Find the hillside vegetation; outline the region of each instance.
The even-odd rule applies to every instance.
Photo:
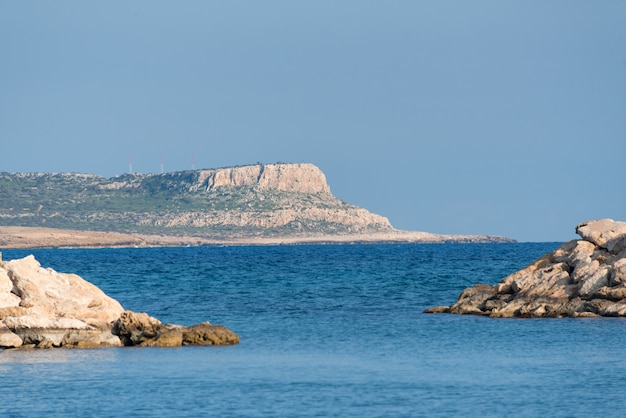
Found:
[[[387,219],[342,201],[331,194],[323,174],[317,167],[309,164],[272,164],[205,170],[197,170],[160,174],[127,174],[111,178],[106,178],[90,174],[63,173],[0,173],[0,226],[27,226],[132,233],[152,233],[222,238],[227,237],[365,233],[393,230]]]

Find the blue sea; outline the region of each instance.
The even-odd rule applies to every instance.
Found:
[[[504,243],[490,244],[327,245],[104,249],[3,250],[4,260],[34,254],[44,267],[75,273],[99,286],[127,309],[148,313],[164,322],[190,325],[204,321],[227,326],[241,337],[240,345],[225,347],[63,349],[0,352],[0,417],[132,416],[138,417],[205,416],[234,417],[425,417],[484,416],[549,417],[624,416],[626,397],[620,393],[626,385],[626,322],[622,319],[505,319],[421,313],[427,307],[452,304],[464,288],[480,282],[493,284],[557,247],[559,243]]]

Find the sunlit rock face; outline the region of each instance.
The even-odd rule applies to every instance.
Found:
[[[98,287],[74,274],[59,273],[50,268],[43,268],[33,255],[24,258],[4,262],[0,260],[0,348],[34,347],[39,348],[68,347],[74,348],[101,347],[129,345],[170,346],[191,345],[222,345],[239,343],[238,337],[228,329],[204,323],[191,327],[163,324],[157,319],[125,310],[118,301],[108,296]]]
[[[222,168],[211,170],[202,170],[198,179],[201,186],[205,186],[207,191],[212,191],[218,188],[228,186],[236,187],[241,186],[257,186],[261,188],[291,192],[310,193],[330,193],[330,188],[322,171],[313,164],[259,164],[247,166]]]
[[[463,291],[456,303],[451,306],[442,306],[426,310],[430,313],[445,313],[484,315],[492,317],[579,317],[602,316],[626,316],[626,222],[621,222],[610,219],[602,219],[579,224],[576,228],[576,233],[582,237],[564,244],[553,252],[545,255],[527,267],[510,275],[495,285],[478,284]]]
[[[322,170],[313,164],[305,163],[293,164],[277,163],[194,170],[157,174],[127,174],[108,179],[92,175],[40,173],[20,174],[0,173],[0,186],[17,190],[29,190],[28,194],[14,194],[21,197],[14,208],[0,208],[0,216],[6,224],[61,228],[127,231],[136,230],[165,234],[189,234],[220,239],[226,237],[314,234],[343,234],[394,231],[387,218],[345,202],[333,195]]]

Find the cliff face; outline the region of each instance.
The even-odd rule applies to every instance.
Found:
[[[312,164],[302,163],[304,164],[261,164],[211,169],[204,169],[171,173],[142,175],[136,174],[119,176],[109,181],[94,181],[99,189],[106,190],[135,189],[147,183],[159,183],[159,189],[184,189],[191,192],[205,191],[212,192],[225,187],[237,187],[263,189],[296,193],[316,194],[321,193],[331,194],[324,174],[318,167]],[[81,174],[72,174],[68,176],[81,176],[86,179],[98,179],[97,176],[87,177]],[[26,174],[26,176],[32,175],[39,176],[43,174]]]
[[[300,234],[336,234],[378,232],[394,230],[387,218],[346,203],[332,195],[323,172],[313,164],[259,164],[247,166],[197,170],[160,174],[128,174],[109,179],[91,175],[73,174],[14,174],[0,173],[0,225],[32,226],[115,231],[121,232],[176,233],[215,237],[262,236]]]
[[[305,232],[316,229],[325,230],[320,232],[362,232],[371,229],[377,231],[393,229],[387,218],[371,213],[364,209],[346,205],[333,208],[303,207],[292,206],[272,211],[261,211],[249,210],[214,212],[189,212],[181,214],[166,214],[158,218],[148,218],[139,222],[140,225],[155,226],[172,228],[189,226],[199,228],[219,227],[225,225],[242,228],[248,227],[258,229],[274,229],[286,227],[295,232]]]
[[[211,170],[200,170],[198,181],[207,191],[213,191],[221,187],[256,187],[281,191],[303,193],[331,193],[323,173],[319,168],[311,164],[263,164],[250,166],[222,168]]]

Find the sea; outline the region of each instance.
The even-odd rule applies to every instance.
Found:
[[[163,322],[190,325],[205,321],[226,326],[241,336],[240,345],[219,347],[62,349],[40,350],[5,350],[0,353],[0,417],[384,417],[539,417],[625,416],[626,398],[621,392],[626,386],[626,320],[617,318],[557,319],[491,319],[485,317],[422,313],[428,307],[453,304],[463,289],[477,283],[494,283],[558,247],[559,243],[446,244],[389,244],[246,246],[163,248],[3,250],[4,261],[34,254],[43,266],[78,275],[100,287],[129,310],[149,313]]]

